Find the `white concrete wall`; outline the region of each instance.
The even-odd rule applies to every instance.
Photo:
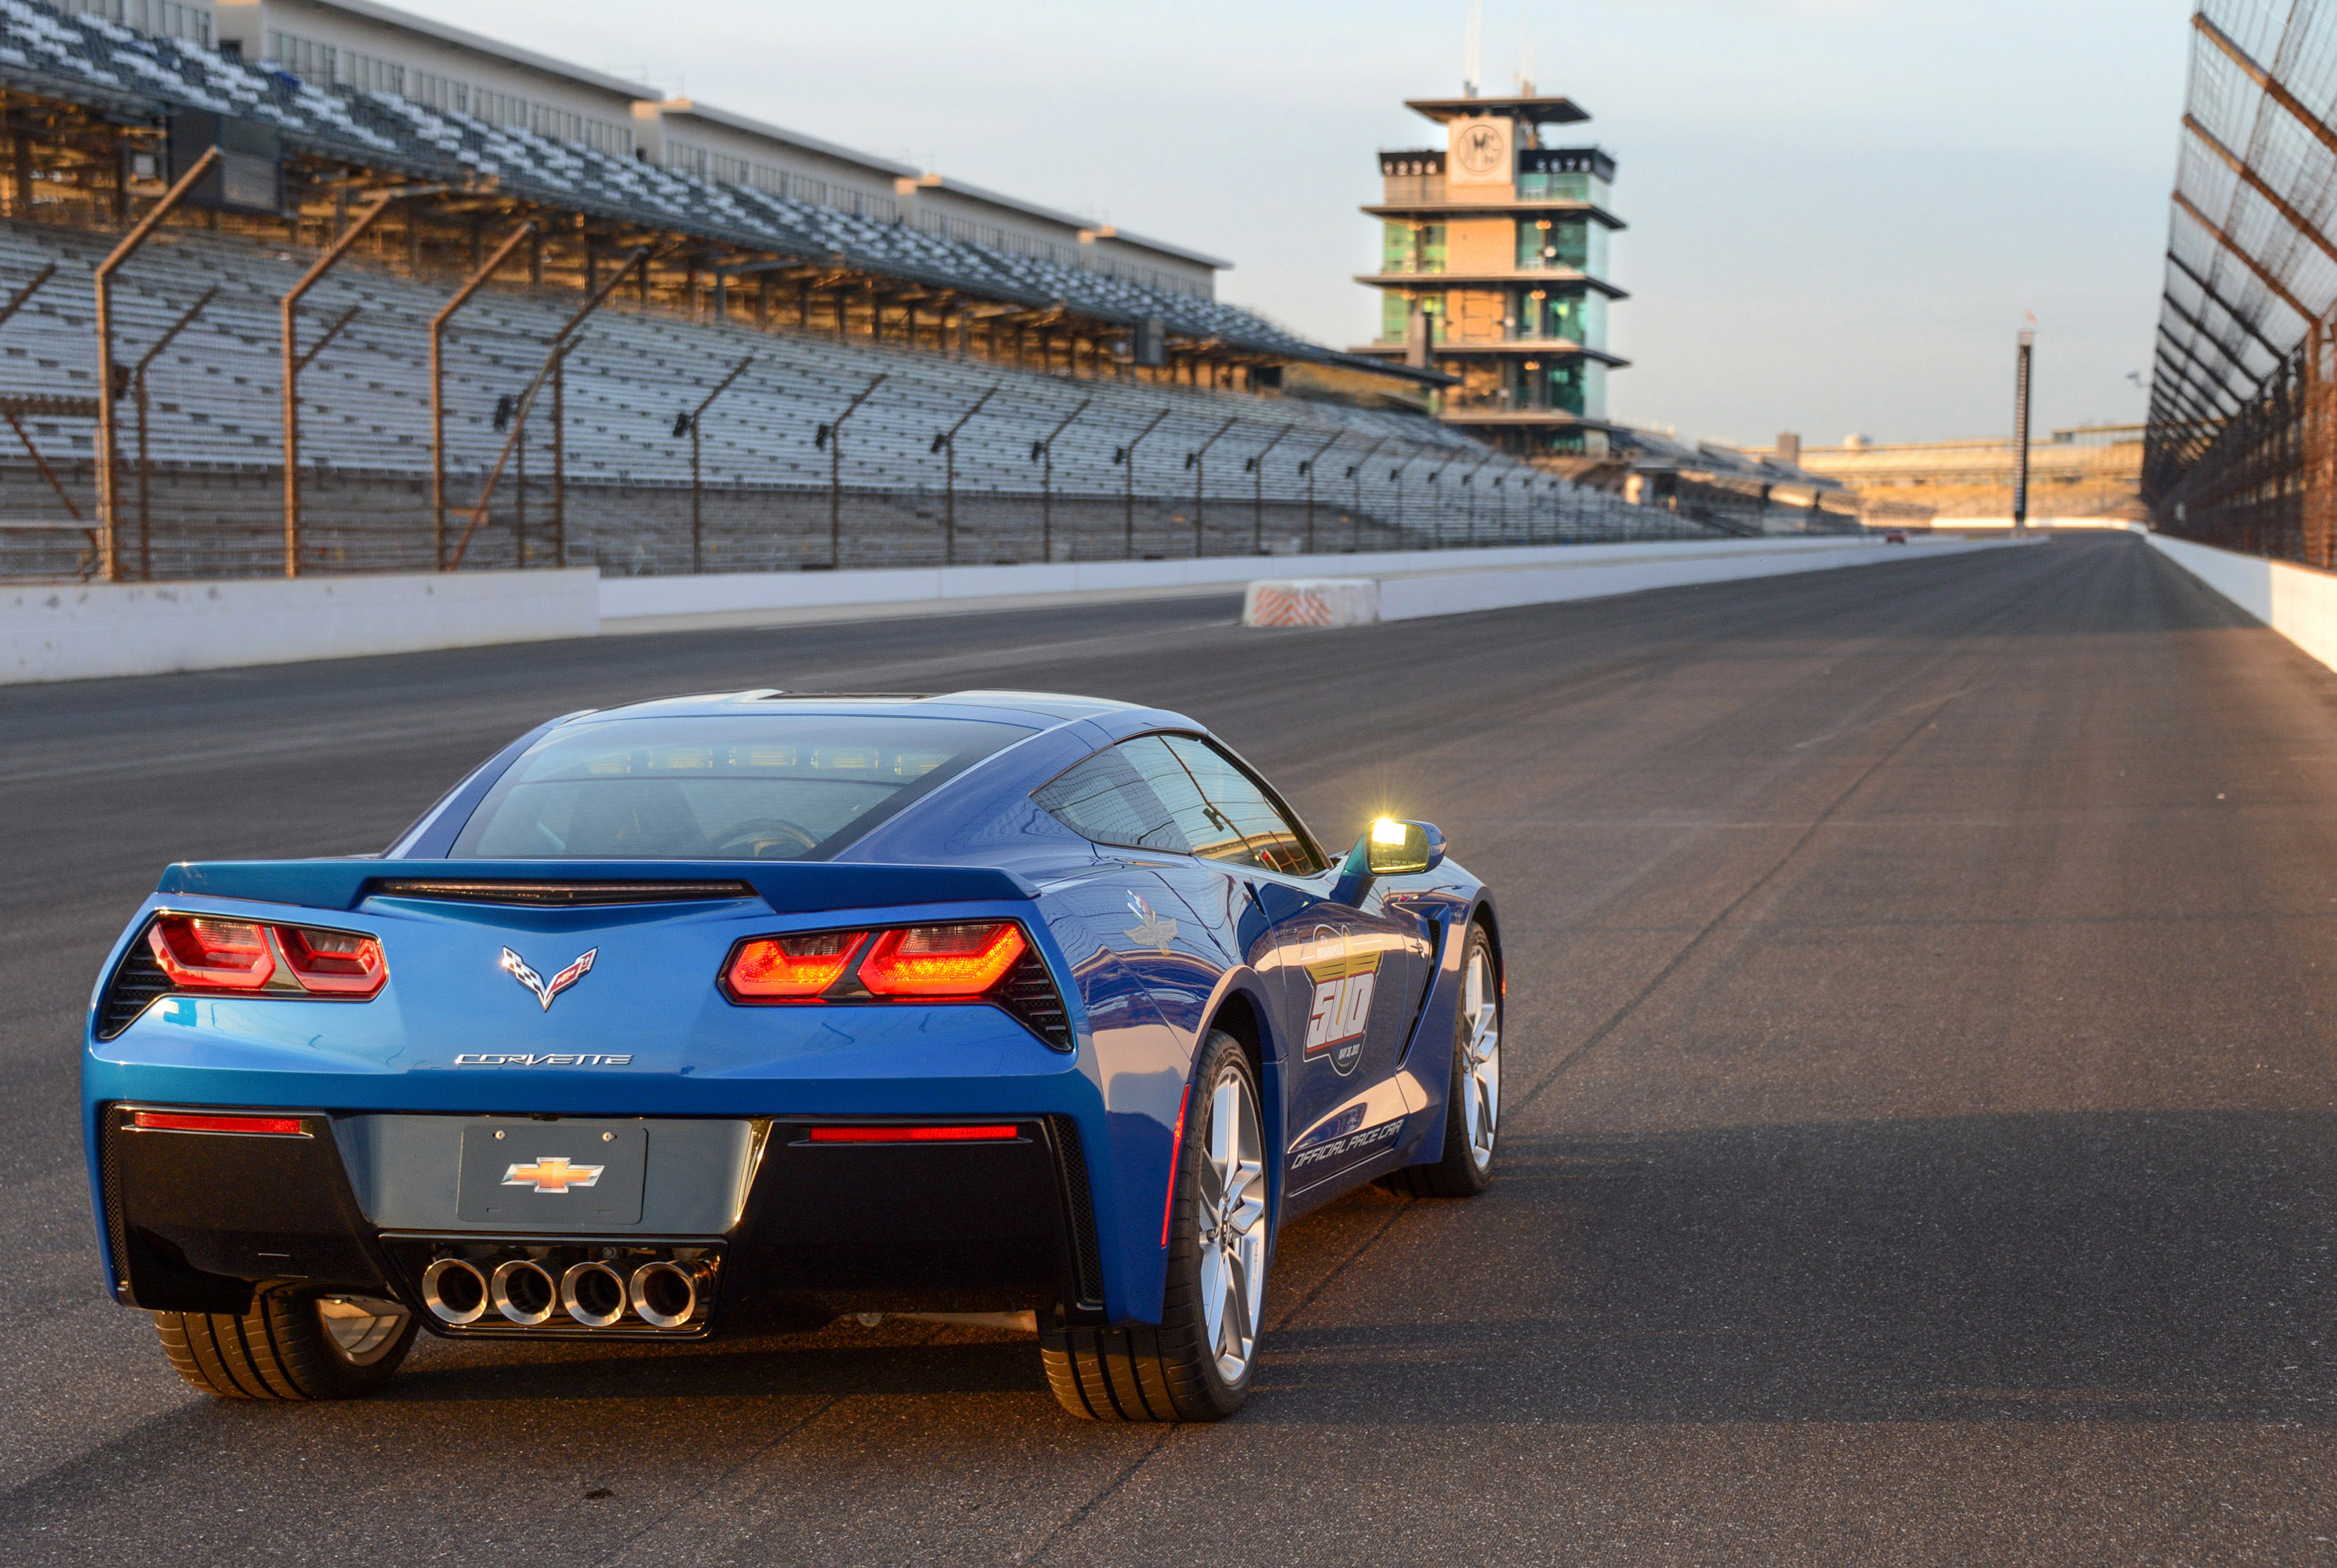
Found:
[[[1781,562],[1801,554],[1908,549],[1854,535],[1713,542],[1698,541],[1362,554],[805,573],[760,573],[603,579],[600,611],[604,621],[745,612],[1080,594],[1244,584],[1260,578],[1352,577],[1549,565],[1578,566],[1672,559],[1706,564],[1753,554]]]
[[[2337,669],[2337,575],[2289,563],[2224,550],[2153,533],[2146,535],[2151,545],[2229,602],[2283,636],[2322,664]]]
[[[264,579],[128,584],[70,584],[0,588],[0,684],[146,674],[594,635],[599,628],[598,574],[591,569]]]
[[[1473,570],[1390,576],[1380,579],[1379,619],[1391,621],[1609,596],[1653,589],[1936,558],[1981,549],[2007,547],[2010,541],[1924,540],[1902,545],[1886,545],[1861,538],[1838,538],[1824,541],[1748,541],[1743,547],[1704,545],[1694,554],[1673,552],[1593,560],[1579,559],[1494,571]]]

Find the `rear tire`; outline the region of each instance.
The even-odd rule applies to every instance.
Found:
[[[256,1292],[250,1307],[242,1314],[153,1313],[165,1353],[182,1378],[196,1389],[223,1398],[310,1400],[356,1397],[375,1391],[395,1373],[409,1351],[418,1324],[412,1312],[387,1301],[278,1288]]]
[[[1464,952],[1452,1064],[1442,1156],[1437,1162],[1403,1168],[1383,1179],[1389,1190],[1417,1198],[1458,1198],[1474,1196],[1490,1186],[1499,1114],[1502,995],[1490,936],[1482,926],[1472,925]]]
[[[1138,1422],[1211,1421],[1239,1410],[1254,1378],[1270,1240],[1266,1204],[1265,1151],[1256,1076],[1239,1040],[1214,1030],[1205,1043],[1177,1161],[1166,1288],[1159,1327],[1050,1329],[1041,1336],[1042,1358],[1051,1388],[1067,1412],[1088,1419]]]

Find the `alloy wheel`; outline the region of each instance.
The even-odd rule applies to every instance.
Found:
[[[1500,1109],[1501,995],[1489,954],[1480,946],[1471,952],[1462,1003],[1468,1034],[1463,1049],[1460,1090],[1463,1095],[1464,1123],[1471,1157],[1480,1171],[1491,1166]]]
[[[1225,1383],[1237,1385],[1249,1368],[1261,1323],[1266,1250],[1266,1206],[1260,1122],[1247,1083],[1239,1072],[1229,1067],[1219,1073],[1209,1093],[1198,1184],[1202,1316],[1209,1351]]]

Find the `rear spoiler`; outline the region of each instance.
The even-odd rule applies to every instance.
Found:
[[[393,860],[364,858],[177,863],[166,867],[158,883],[157,895],[230,898],[331,910],[351,910],[391,883],[667,884],[709,884],[706,897],[736,897],[744,883],[778,915],[904,905],[1030,900],[1038,897],[1035,887],[1014,872],[985,867],[821,862],[509,860]]]

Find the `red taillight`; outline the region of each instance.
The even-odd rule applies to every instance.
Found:
[[[847,1125],[810,1127],[807,1131],[808,1141],[815,1143],[891,1143],[1011,1141],[1020,1136],[1019,1129],[1012,1125],[941,1126],[889,1126]]]
[[[378,939],[368,936],[289,926],[275,926],[204,916],[168,915],[158,917],[147,935],[150,947],[174,989],[253,994],[268,988],[275,975],[279,952],[293,985],[308,994],[364,999],[379,993],[386,980],[386,962]],[[279,992],[290,994],[292,986],[279,985]]]
[[[800,999],[819,996],[842,976],[866,937],[862,932],[836,932],[752,940],[739,946],[725,976],[732,995],[743,1000]]]
[[[137,1111],[132,1114],[131,1126],[143,1130],[278,1136],[300,1136],[306,1132],[300,1118],[203,1114]]]
[[[264,927],[257,924],[207,916],[167,916],[157,920],[148,935],[151,947],[164,973],[175,985],[240,992],[261,990],[271,976],[275,962]]]
[[[381,989],[387,975],[380,943],[373,936],[285,926],[275,930],[288,965],[299,985],[311,992],[344,995],[371,996]]]
[[[882,933],[859,967],[859,979],[873,995],[890,996],[929,997],[975,997],[988,992],[1023,955],[1027,944],[1019,927],[1011,921],[897,928]]]

